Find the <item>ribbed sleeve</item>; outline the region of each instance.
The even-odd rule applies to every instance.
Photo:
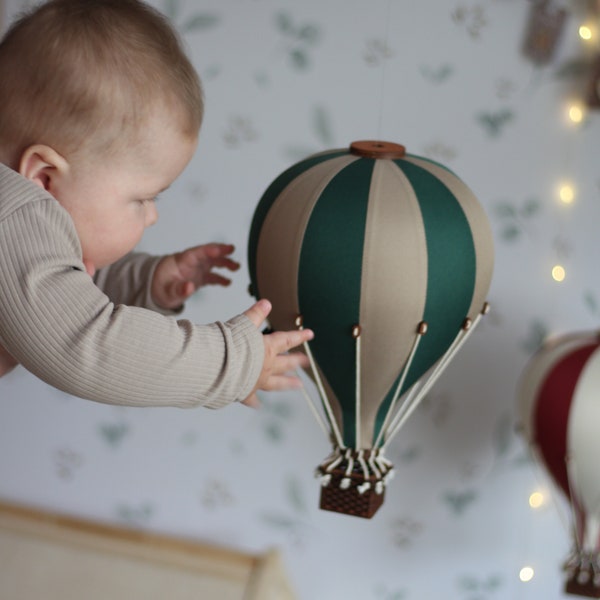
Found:
[[[151,284],[156,267],[163,257],[159,256],[154,256],[144,253],[131,252],[115,263],[97,271],[93,278],[96,285],[116,304],[123,304],[147,308],[166,315],[175,315],[182,312],[183,307],[176,310],[165,309],[157,305],[151,297]]]
[[[81,258],[81,250],[72,221],[66,211],[48,194],[10,169],[0,166],[0,342],[27,369],[51,385],[73,395],[101,402],[135,406],[204,406],[215,408],[246,397],[253,388],[262,367],[264,348],[261,334],[244,314],[224,323],[197,325],[136,306],[115,303],[97,287],[85,271]],[[140,285],[144,272],[154,267],[152,260],[141,257],[138,271],[127,268],[126,295],[142,304],[147,288]],[[113,278],[109,277],[113,297],[118,297]]]

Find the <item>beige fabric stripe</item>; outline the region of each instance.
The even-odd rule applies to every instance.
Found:
[[[476,276],[472,302],[467,315],[472,319],[475,318],[480,311],[487,297],[492,277],[494,259],[493,236],[488,219],[481,205],[470,189],[455,175],[442,167],[414,157],[406,158],[406,160],[430,172],[436,177],[454,194],[463,210],[473,234],[476,257]]]
[[[279,330],[293,330],[295,318],[299,314],[297,281],[301,248],[306,228],[314,207],[323,190],[341,169],[357,159],[353,156],[343,156],[319,164],[306,171],[293,180],[280,194],[265,217],[258,242],[256,260],[257,270],[256,277],[261,296],[271,301],[273,307],[269,320],[273,328]]]
[[[378,159],[374,168],[368,208],[362,270],[360,317],[362,352],[362,419],[361,436],[363,447],[369,447],[373,441],[375,419],[381,402],[396,380],[410,351],[418,324],[422,318],[425,304],[427,281],[427,257],[424,227],[418,202],[410,183],[401,171],[392,161]]]
[[[294,179],[281,193],[272,206],[264,220],[257,246],[256,262],[257,266],[257,283],[262,297],[270,300],[274,306],[268,320],[274,329],[283,331],[295,328],[295,319],[299,313],[297,280],[301,248],[307,224],[317,201],[324,189],[339,171],[356,160],[356,156],[349,155],[332,159],[319,164],[306,171]],[[321,373],[338,425],[342,428],[340,406],[325,378]]]
[[[584,548],[589,551],[596,551],[600,532],[600,479],[598,475],[598,456],[600,456],[600,437],[597,430],[600,419],[600,404],[598,400],[598,391],[600,387],[600,349],[590,355],[583,369],[574,391],[568,422],[567,436],[568,474],[573,491],[582,507],[586,517]]]

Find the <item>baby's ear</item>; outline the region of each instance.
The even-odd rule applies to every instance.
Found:
[[[37,144],[28,147],[22,154],[19,164],[19,173],[32,181],[47,191],[51,191],[53,179],[64,175],[68,170],[68,162],[64,157],[52,148],[46,145],[41,144]]]

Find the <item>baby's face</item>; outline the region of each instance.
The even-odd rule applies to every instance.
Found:
[[[100,157],[96,160],[81,158],[70,163],[68,174],[52,192],[56,199],[69,213],[73,220],[82,247],[83,259],[89,272],[113,263],[132,250],[142,238],[145,228],[155,223],[158,217],[154,199],[176,179],[191,159],[196,147],[196,139],[191,140],[176,131],[170,120],[163,118],[152,118],[145,131],[143,140],[113,156]]]

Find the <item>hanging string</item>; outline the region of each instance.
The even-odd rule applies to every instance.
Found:
[[[379,114],[378,119],[377,136],[379,140],[382,134],[381,134],[383,114],[383,108],[385,93],[386,71],[388,59],[387,55],[389,47],[390,18],[392,1],[388,0],[385,23],[384,47],[383,50],[383,63],[381,75],[380,92]]]
[[[309,407],[310,410],[322,431],[327,436],[330,434],[325,423],[317,409],[311,397],[306,390],[303,383],[300,390]],[[296,370],[296,374],[300,379],[300,374],[299,370]]]
[[[416,407],[419,403],[422,397],[420,392],[424,386],[424,382],[417,381],[411,388],[407,394],[402,404],[391,422],[383,433],[384,441],[381,448],[384,452],[389,443],[406,419],[411,414],[414,409],[411,407]],[[401,423],[399,427],[398,423]]]
[[[335,437],[339,448],[344,448],[343,440],[335,419],[331,406],[326,393],[313,356],[308,343],[304,341],[303,346],[309,360],[312,372],[315,379],[320,396],[326,411],[331,428],[331,430]]]

